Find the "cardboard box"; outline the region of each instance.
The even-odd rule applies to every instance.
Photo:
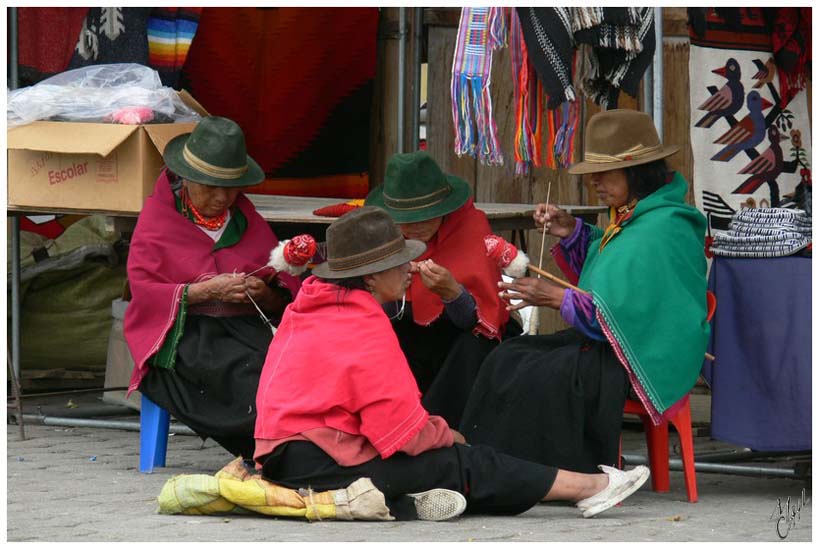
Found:
[[[169,141],[180,134],[192,131],[196,123],[155,124],[139,125],[39,121],[8,130],[8,204],[10,209],[40,211],[52,209],[115,214],[135,214],[140,212],[145,198],[150,194],[163,164],[162,152]],[[179,94],[183,101],[204,116],[208,114],[187,92],[183,91]]]

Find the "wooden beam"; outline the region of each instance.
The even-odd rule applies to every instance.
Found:
[[[461,8],[425,8],[424,17],[424,24],[432,26],[458,27],[461,12]]]

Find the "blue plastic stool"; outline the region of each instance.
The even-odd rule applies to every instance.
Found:
[[[140,451],[139,470],[143,473],[151,473],[155,467],[165,467],[170,418],[169,413],[142,394],[140,421]]]

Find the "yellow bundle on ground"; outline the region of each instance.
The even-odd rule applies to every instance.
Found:
[[[350,520],[393,520],[385,503],[384,495],[374,486],[369,478],[360,478],[346,488],[331,491],[315,492],[309,489],[294,490],[274,484],[248,472],[241,458],[236,458],[213,476],[201,474],[174,476],[165,483],[158,498],[160,514],[202,515],[259,513],[265,515],[285,517],[303,517],[310,521],[327,519]]]

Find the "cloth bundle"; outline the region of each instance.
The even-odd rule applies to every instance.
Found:
[[[158,498],[159,508],[158,513],[192,515],[237,514],[257,513],[271,516],[302,517],[310,521],[326,519],[349,520],[393,520],[386,505],[383,494],[374,486],[369,478],[360,478],[345,488],[331,491],[315,492],[309,489],[292,490],[266,481],[258,474],[252,474],[245,468],[242,458],[238,457],[213,476],[200,474],[174,476],[165,483]]]
[[[789,256],[811,244],[811,220],[803,211],[780,208],[760,208],[758,209],[742,209],[734,214],[728,232],[716,234],[711,249],[712,253],[719,256],[757,258]]]

